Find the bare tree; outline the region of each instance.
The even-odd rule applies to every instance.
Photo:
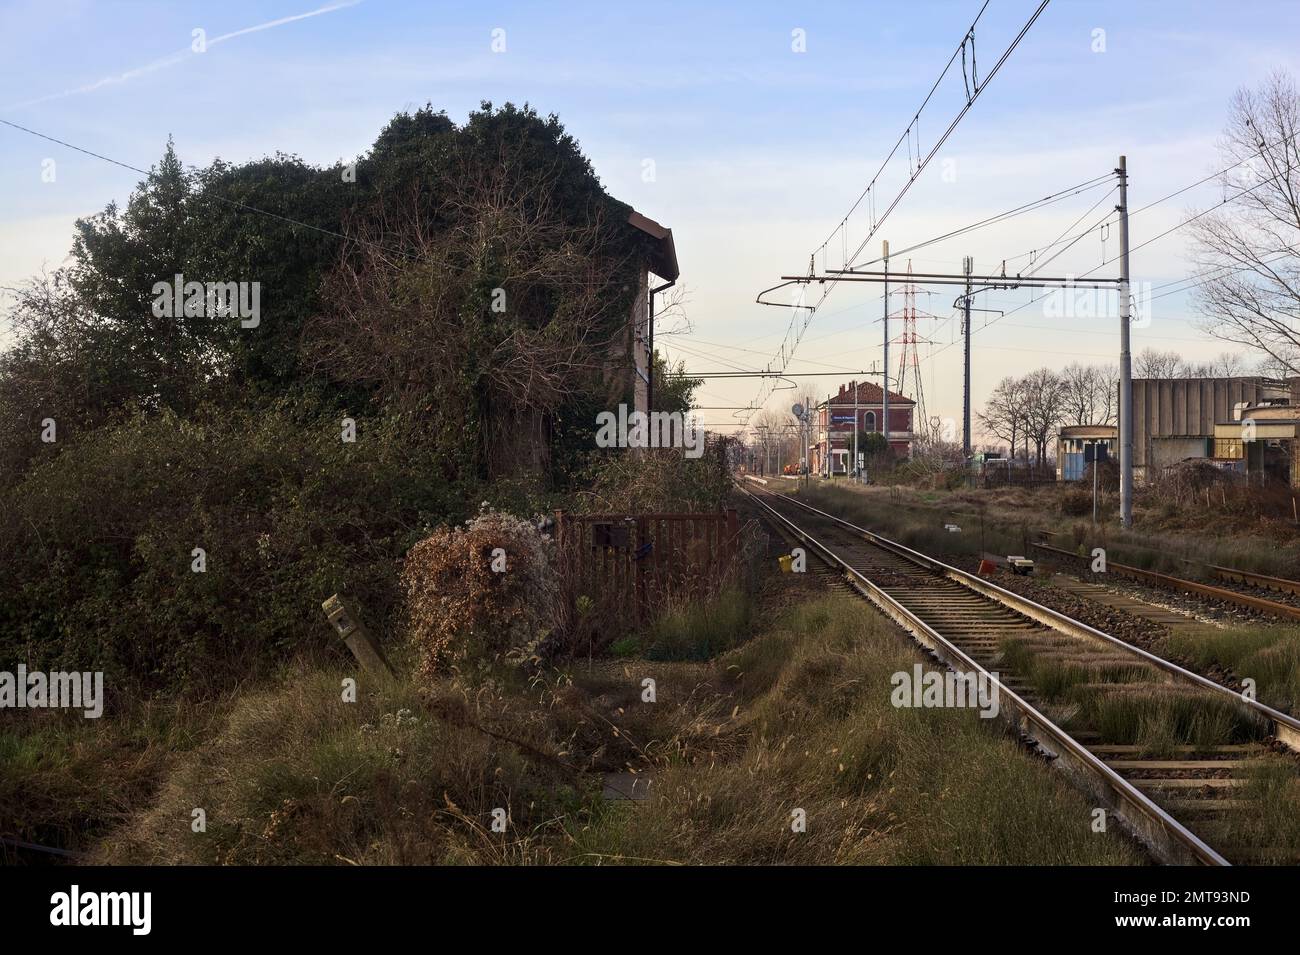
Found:
[[[1060,375],[1063,390],[1062,403],[1062,422],[1079,425],[1102,424],[1114,424],[1117,420],[1117,375],[1112,366],[1084,366],[1076,362],[1067,366]]]
[[[764,462],[763,470],[768,473],[773,466],[778,474],[784,465],[797,463],[802,450],[799,440],[798,423],[789,411],[782,411],[771,408],[765,408],[752,418],[750,426],[754,433],[752,446],[756,449],[758,460]]]
[[[1292,367],[1287,361],[1267,355],[1258,362],[1254,369],[1254,374],[1271,378],[1285,378],[1292,374]]]
[[[1118,425],[1119,419],[1119,369],[1117,364],[1095,365],[1096,374],[1104,385],[1101,400],[1096,410],[1096,421],[1091,423]]]
[[[1229,377],[1235,377],[1247,374],[1247,367],[1245,359],[1241,354],[1234,352],[1222,352],[1216,358],[1189,367],[1188,377],[1224,378]]]
[[[1188,377],[1189,366],[1178,352],[1172,350],[1162,351],[1147,347],[1133,361],[1133,376],[1137,378],[1156,379],[1163,379]]]
[[[1035,459],[1041,465],[1046,461],[1048,445],[1062,421],[1065,413],[1067,388],[1062,378],[1050,369],[1043,367],[1022,378],[1022,391],[1027,433],[1035,445]]]
[[[372,217],[353,223],[342,257],[323,283],[323,298],[330,306],[305,324],[302,350],[314,366],[337,379],[371,387],[377,398],[418,417],[449,444],[462,443],[466,431],[478,433],[476,460],[490,475],[537,470],[548,464],[548,434],[557,411],[575,394],[604,395],[609,404],[621,394],[623,379],[610,371],[626,352],[628,297],[622,293],[632,268],[631,255],[611,242],[603,207],[593,204],[578,215],[564,215],[558,171],[538,173],[520,168],[521,160],[510,157],[481,169],[468,163],[444,181],[435,217],[421,209],[414,194],[394,197]]]
[[[995,437],[1009,442],[1011,457],[1015,456],[1017,441],[1025,432],[1026,419],[1023,396],[1023,387],[1020,380],[1009,376],[1003,378],[990,394],[982,410],[976,414],[977,421],[984,430]]]
[[[1223,166],[1233,165],[1220,175],[1223,203],[1190,224],[1194,242],[1192,259],[1197,269],[1216,270],[1196,293],[1197,304],[1204,317],[1203,326],[1211,335],[1261,352],[1289,374],[1300,373],[1300,223],[1300,95],[1290,74],[1278,71],[1270,76],[1259,88],[1239,90],[1232,102],[1220,150]]]
[[[687,309],[690,297],[688,289],[684,282],[668,289],[655,307],[655,338],[688,337],[695,331]]]

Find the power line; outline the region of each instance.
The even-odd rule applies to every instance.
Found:
[[[909,253],[966,233],[1038,210],[1061,200],[1075,196],[1104,184],[1114,176],[1113,172],[1022,205],[900,250],[891,251],[891,257],[900,257]],[[863,267],[881,262],[884,258],[875,258],[859,264]],[[1097,203],[1105,200],[1106,195]]]
[[[1220,177],[1235,168],[1251,160],[1255,156],[1250,156],[1240,160],[1187,186],[1181,188],[1130,213],[1130,217],[1153,207],[1207,182]],[[1296,133],[1282,138],[1272,143],[1259,143],[1259,150],[1270,149],[1285,144],[1300,137],[1300,130]]]
[[[724,356],[704,350],[690,348],[679,343],[675,347],[695,356],[713,359],[726,364],[735,364]],[[827,368],[839,367],[832,365],[806,358],[797,358],[792,360]],[[765,354],[749,349],[739,349],[739,350],[757,354]],[[794,376],[802,373],[787,370],[786,374]]]
[[[1048,5],[1051,0],[1043,0],[1038,7],[997,61],[982,83],[975,86],[973,93],[923,160],[919,162],[916,170],[884,213],[876,222],[850,259],[850,266],[878,230],[880,226],[906,194],[911,185],[946,141],[965,115],[975,103],[981,93],[998,73],[1006,61]],[[987,5],[987,1],[981,11],[981,16]],[[973,25],[968,33],[973,33]]]
[[[1152,301],[1175,294],[1179,294],[1200,286],[1225,278],[1229,275],[1247,271],[1256,271],[1259,265],[1269,265],[1287,258],[1299,251],[1296,247],[1287,247],[1289,249],[1281,250],[1271,258],[1261,258],[1258,262],[1236,267],[1222,267],[1220,274],[1214,275],[1181,288],[1173,289],[1163,292],[1159,295],[1150,296],[1147,300]]]
[[[1100,221],[1067,241],[1060,237],[1045,248],[1050,248],[1065,241],[1065,245],[1046,259],[1035,263],[1028,274],[1032,276],[1063,254],[1085,237],[1108,226],[1110,217],[1114,210],[1107,210]],[[1101,203],[1108,199],[1114,190],[1110,190],[1101,199],[1088,210],[1073,224],[1064,231],[1067,232],[1076,226],[1078,222],[1092,214]]]
[[[847,223],[862,202],[870,193],[905,139],[909,141],[913,125],[917,123],[921,115],[959,55],[964,51],[965,45],[988,7],[990,0],[985,0],[974,20],[963,35],[963,39],[946,64],[907,126],[894,145],[868,184],[824,242],[814,250],[814,254],[825,249],[831,240]]]
[[[1224,198],[1217,204],[1199,212],[1185,220],[1149,239],[1131,248],[1130,252],[1135,251],[1153,243],[1165,237],[1229,203],[1271,183],[1277,181],[1277,177],[1272,177],[1238,193],[1233,196]],[[1080,277],[1085,277],[1100,268],[1106,265],[1118,260],[1119,256],[1104,261],[1087,272]]]
[[[828,238],[812,254],[812,260],[819,251],[823,253],[831,240],[842,228],[847,238],[847,225],[854,212],[871,193],[880,176],[891,161],[905,139],[909,145],[909,178],[881,216],[875,217],[873,203],[870,230],[851,256],[846,256],[845,266],[850,266],[910,189],[913,184],[946,141],[1051,1],[1043,0],[1004,51],[982,82],[976,81],[964,104],[928,153],[922,159],[919,141],[919,121],[922,113],[959,55],[963,54],[968,40],[973,43],[975,29],[988,6],[989,0],[985,0],[974,20],[911,120],[869,183]],[[833,282],[825,287],[815,306],[794,305],[795,311],[774,361],[779,361],[784,371],[816,311],[831,293],[837,283]],[[914,126],[917,130],[917,167],[911,170],[910,139]],[[795,333],[800,307],[809,309],[801,328]],[[761,406],[768,396],[761,388],[755,404]],[[764,292],[760,292],[757,300],[761,302]]]
[[[1149,239],[1129,249],[1130,254],[1167,236],[1222,206],[1277,180],[1276,176],[1243,190],[1233,196],[1224,198],[1217,204],[1202,211]],[[1210,278],[1146,298],[1147,303],[1174,294],[1179,294],[1237,272],[1250,270],[1253,266],[1248,265],[1238,269],[1227,267],[1217,267],[1201,274]],[[1131,215],[1147,210],[1222,175],[1243,164],[1253,157],[1246,157],[1217,172],[1172,192],[1136,210]],[[997,319],[988,322],[976,331],[980,331],[1029,306],[1038,300],[1032,300],[1006,312]],[[1078,277],[1084,278],[1101,268],[1118,260],[1120,256],[1115,256],[1102,262]],[[1261,149],[1282,144],[1300,137],[1300,131],[1295,134],[1280,139],[1266,147],[1261,142]],[[932,359],[950,347],[952,342],[930,353],[924,360]],[[1261,264],[1269,264],[1284,258],[1287,250],[1270,260],[1261,260]],[[1180,284],[1195,276],[1188,277],[1155,288]],[[1078,239],[1099,227],[1095,226],[1075,238]],[[1041,269],[1050,259],[1037,266]],[[1056,258],[1059,252],[1051,257]]]

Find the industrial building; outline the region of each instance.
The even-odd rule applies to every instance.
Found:
[[[1153,480],[1163,469],[1190,460],[1203,459],[1225,469],[1275,479],[1300,487],[1300,467],[1292,466],[1297,457],[1296,439],[1297,415],[1300,410],[1300,378],[1281,380],[1255,376],[1227,378],[1137,379],[1133,381],[1133,438],[1134,472],[1136,480]]]
[[[1300,441],[1296,440],[1299,408],[1289,403],[1269,402],[1236,408],[1232,420],[1215,424],[1215,458],[1221,465],[1267,481],[1278,481],[1300,488]]]

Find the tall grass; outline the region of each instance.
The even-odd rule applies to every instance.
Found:
[[[1233,843],[1256,846],[1263,851],[1253,862],[1268,864],[1294,864],[1300,855],[1300,786],[1293,768],[1280,760],[1261,761],[1251,768],[1245,786],[1238,796],[1254,803],[1253,812],[1232,814],[1229,818],[1227,832]]]
[[[892,673],[909,670],[916,660],[889,625],[846,596],[831,596],[796,607],[783,616],[776,627],[720,659],[735,687],[743,748],[733,760],[698,763],[677,761],[656,772],[652,799],[631,811],[602,814],[573,835],[580,858],[605,861],[669,857],[682,862],[830,864],[1124,864],[1139,861],[1138,852],[1116,836],[1091,833],[1089,806],[1049,768],[1030,757],[972,710],[899,710],[890,703]],[[806,813],[807,831],[792,831],[793,811]]]
[[[149,803],[172,766],[220,723],[228,701],[220,699],[209,703],[143,701],[121,714],[90,720],[80,714],[46,710],[8,714],[0,728],[0,833],[25,841],[76,852],[88,851],[96,841],[122,824],[136,807]],[[11,861],[4,846],[0,844],[0,863]]]
[[[317,667],[289,673],[276,685],[239,698],[221,734],[180,761],[153,806],[101,845],[100,861],[270,864],[477,863],[1129,864],[1141,855],[1117,834],[1093,834],[1088,801],[973,710],[907,710],[891,706],[891,676],[916,661],[893,627],[850,598],[836,595],[798,604],[757,636],[708,663],[611,662],[582,679],[585,667],[519,685],[487,681],[471,694],[450,682],[428,700],[400,681],[388,689],[365,688],[356,704],[339,699],[343,670]],[[635,805],[600,798],[601,773],[618,765],[637,768],[653,780],[649,799]],[[639,696],[644,673],[659,677],[659,700],[645,705]],[[492,809],[508,808],[507,832],[491,831]],[[191,831],[193,809],[206,810],[207,832]],[[806,832],[792,829],[795,809],[805,812]]]
[[[1219,667],[1232,671],[1239,679],[1254,679],[1258,700],[1293,713],[1300,707],[1300,629],[1293,625],[1269,624],[1244,624],[1225,630],[1209,627],[1192,631],[1174,631],[1164,638],[1162,646],[1165,652],[1183,658],[1199,669]]]
[[[652,660],[705,660],[736,646],[749,636],[752,606],[752,596],[739,587],[731,587],[704,601],[692,601],[673,608],[653,623],[644,639],[644,656]]]
[[[172,774],[155,805],[100,846],[99,861],[160,864],[379,864],[527,863],[552,860],[543,833],[594,797],[593,783],[568,772],[552,727],[532,709],[503,721],[507,706],[488,689],[473,697],[451,692],[432,707],[423,704],[413,685],[400,682],[381,690],[364,688],[355,704],[342,701],[341,683],[349,671],[318,669],[291,674],[278,686],[248,693],[237,701],[220,736],[195,752]],[[492,809],[505,808],[510,819],[506,833],[491,831]],[[192,832],[193,809],[204,809],[207,831]]]

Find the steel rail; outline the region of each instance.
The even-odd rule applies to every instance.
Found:
[[[1199,595],[1229,602],[1285,618],[1300,620],[1300,607],[1242,593],[1150,570],[1107,560],[1107,569],[1135,579],[1172,589],[1182,590]],[[1050,545],[1036,542],[1030,545],[1048,552],[1078,560],[1086,560],[1070,551]],[[1215,568],[1211,565],[1206,565],[1217,571],[1227,571],[1227,568]],[[1244,576],[1245,572],[1229,571]]]
[[[1207,568],[1220,578],[1235,581],[1239,581],[1246,584],[1293,594],[1300,595],[1300,581],[1211,564],[1205,564]]]
[[[1053,764],[1069,771],[1093,796],[1119,815],[1162,861],[1175,864],[1196,863],[1217,866],[1231,865],[1221,854],[1119,774],[973,658],[814,537],[760,497],[741,486],[741,491],[763,508],[799,540],[816,550],[828,563],[844,572],[855,589],[911,634],[952,669],[977,673],[997,686],[1001,702],[1009,702],[1017,718],[1008,721],[1021,733],[1030,737],[1053,758]],[[872,544],[887,540],[777,492],[766,492],[867,535]],[[923,556],[897,544],[906,554],[887,546],[883,548],[903,556]]]
[[[873,543],[936,572],[1051,628],[1072,635],[1094,638],[1136,656],[1177,678],[1197,684],[1267,722],[1275,738],[1294,751],[1300,752],[1300,720],[1241,694],[1159,656],[974,575],[942,562],[787,495],[775,494],[783,499],[863,535]]]
[[[1300,596],[1300,580],[1286,578],[1209,563],[1189,558],[1179,558],[1180,562],[1187,565],[1206,569],[1216,577],[1222,579]],[[1039,528],[1035,533],[1044,538],[1055,538],[1063,535],[1059,532]],[[1158,552],[1156,548],[1149,548],[1131,544],[1124,544],[1124,549],[1135,549]],[[1172,578],[1182,583],[1198,583],[1182,578]],[[1225,594],[1236,596],[1235,592],[1224,590]],[[975,513],[970,511],[961,513]]]

